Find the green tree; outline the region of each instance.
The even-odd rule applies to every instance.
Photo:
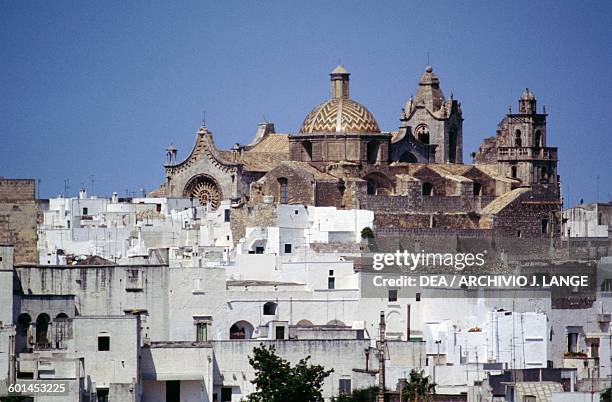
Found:
[[[342,395],[338,397],[333,399],[333,402],[372,402],[376,400],[378,393],[378,386],[373,386],[368,388],[362,389],[357,389],[352,392],[351,395]]]
[[[247,402],[319,402],[323,401],[321,388],[326,377],[331,374],[333,370],[325,370],[322,366],[309,364],[310,356],[302,359],[294,366],[284,359],[276,355],[274,346],[267,347],[261,343],[260,346],[253,349],[253,356],[249,358],[249,362],[255,371],[255,379],[251,381],[256,386],[256,391],[247,397]]]
[[[361,237],[364,239],[372,239],[374,238],[374,234],[373,230],[369,227],[364,227],[361,231]]]
[[[600,399],[601,402],[612,402],[612,387],[609,388],[601,394]]]
[[[430,382],[429,376],[426,376],[423,370],[419,371],[413,369],[410,373],[409,379],[403,391],[402,396],[406,401],[410,401],[417,402],[430,400],[430,397],[433,393],[436,385]]]

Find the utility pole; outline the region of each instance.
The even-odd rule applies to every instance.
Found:
[[[440,352],[440,348],[441,340],[436,340],[435,343],[437,345],[437,349],[436,360],[434,361],[433,372],[433,377],[434,391],[434,395],[436,392],[436,367],[438,363],[439,359]]]
[[[385,402],[385,356],[386,342],[385,338],[386,326],[385,322],[384,311],[380,311],[379,336],[378,348],[379,362],[379,387],[377,399],[377,402]]]

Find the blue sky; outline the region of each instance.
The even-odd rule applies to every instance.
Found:
[[[295,133],[308,111],[328,96],[328,74],[340,60],[351,73],[351,96],[370,108],[383,130],[397,130],[402,105],[416,91],[417,81],[427,64],[427,53],[446,95],[461,100],[464,117],[464,158],[467,162],[483,138],[494,135],[497,124],[512,104],[514,110],[522,89],[529,87],[548,111],[548,145],[560,147],[560,171],[565,202],[594,201],[599,177],[599,201],[612,201],[612,133],[608,109],[612,108],[612,2],[509,1],[505,2],[441,1],[315,1],[301,2],[271,1],[176,2],[4,1],[0,1],[0,176],[40,179],[41,196],[46,197],[64,193],[64,179],[69,178],[71,195],[84,185],[91,191],[93,174],[95,194],[150,191],[163,181],[164,149],[171,143],[178,148],[180,160],[190,152],[203,113],[219,147],[249,142],[261,120],[274,121],[278,132]]]

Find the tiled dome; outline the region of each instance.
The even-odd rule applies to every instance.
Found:
[[[379,127],[373,115],[369,112],[367,108],[355,101],[345,98],[333,98],[315,107],[306,117],[299,131],[300,134],[313,133],[380,133]]]

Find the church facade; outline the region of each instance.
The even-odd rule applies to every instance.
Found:
[[[520,97],[517,113],[509,112],[498,125],[496,136],[484,140],[477,152],[472,153],[474,164],[463,164],[463,119],[461,105],[452,95],[447,100],[440,87],[440,81],[429,65],[419,80],[416,95],[408,100],[402,109],[397,130],[383,132],[370,110],[350,97],[350,74],[342,65],[330,72],[330,98],[313,108],[295,134],[276,133],[272,123],[259,124],[254,140],[248,145],[237,144],[227,151],[215,146],[212,133],[204,125],[199,129],[192,152],[182,161],[177,161],[175,148],[168,148],[165,167],[166,180],[151,196],[192,197],[215,210],[222,200],[231,200],[234,208],[265,203],[292,204],[370,209],[376,213],[375,229],[394,227],[402,229],[497,229],[509,237],[559,237],[561,203],[557,170],[557,148],[547,147],[546,110],[538,111],[535,96],[527,88]]]

